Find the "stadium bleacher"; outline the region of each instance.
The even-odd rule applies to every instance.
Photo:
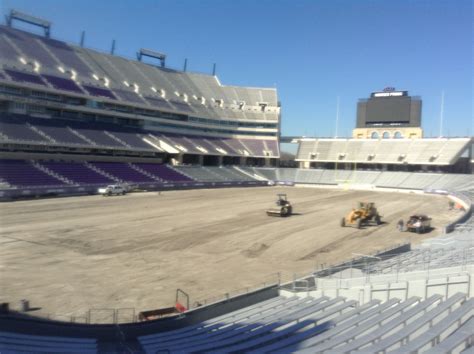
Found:
[[[77,184],[108,184],[114,182],[114,180],[90,168],[85,164],[81,163],[67,162],[57,162],[48,161],[44,162],[41,162],[41,165],[61,176],[66,178]]]
[[[79,353],[90,354],[98,352],[96,339],[80,338],[53,336],[31,335],[0,331],[0,352],[5,354],[22,353]]]
[[[162,164],[138,163],[133,163],[133,165],[163,181],[174,182],[185,182],[192,181],[192,178],[180,173],[177,169],[174,169],[166,165]]]
[[[170,99],[177,93],[206,98],[205,111],[212,117],[217,118],[223,114],[231,118],[272,120],[278,120],[277,116],[271,113],[278,113],[276,92],[272,89],[254,89],[221,85],[215,77],[201,74],[179,72],[171,70],[164,70],[139,62],[132,61],[35,35],[4,26],[0,26],[2,53],[2,59],[12,67],[14,62],[16,70],[5,69],[9,79],[19,82],[25,82],[74,92],[114,99],[147,106],[151,103],[142,96],[154,97],[157,91],[152,89],[156,82],[160,83],[160,89],[164,90],[166,98],[160,102],[152,100],[162,108],[172,107],[174,111],[193,112],[194,107],[204,106],[199,100],[182,101],[177,99],[170,103]],[[41,65],[42,76],[26,72],[27,67],[22,67],[23,71],[18,70],[18,61],[21,56],[25,60],[33,59]],[[75,70],[76,82],[59,76],[58,65],[64,70]],[[107,78],[109,82],[108,87],[97,87],[97,91],[92,84],[94,75],[99,78]],[[236,102],[245,101],[247,110],[232,110],[230,106]],[[258,107],[260,102],[265,102],[268,108],[268,115],[252,107]],[[225,104],[214,106],[210,104],[217,99],[223,100]],[[134,92],[134,87],[139,87],[140,96]],[[48,84],[42,79],[47,78]]]
[[[448,165],[454,163],[459,156],[468,149],[472,142],[471,138],[428,138],[424,139],[301,139],[296,158],[296,161],[305,162],[328,162],[349,163],[393,164]]]
[[[164,151],[146,142],[146,138],[161,144],[160,140],[181,152],[200,155],[243,156],[278,156],[279,152],[276,143],[270,140],[254,141],[247,139],[210,137],[170,133],[163,133],[105,123],[91,122],[87,123],[61,119],[32,118],[24,115],[6,115],[0,113],[0,142],[28,142],[34,144],[95,148],[102,147],[113,149],[149,151]]]
[[[290,182],[306,184],[334,184],[370,185],[381,187],[412,189],[417,189],[421,190],[430,189],[438,189],[464,191],[474,189],[474,182],[471,175],[465,174],[453,174],[414,172],[376,171],[350,170],[305,169],[273,168],[254,168],[256,173],[272,181]]]
[[[327,297],[316,298],[304,297],[299,299],[295,297],[285,298],[279,297],[217,317],[195,325],[171,331],[138,337],[139,341],[146,353],[154,353],[158,351],[179,352],[249,352],[253,353],[278,352],[334,352],[345,351],[383,352],[394,349],[400,352],[432,348],[453,347],[468,347],[469,336],[466,332],[474,314],[474,299],[466,299],[466,294],[456,293],[445,300],[439,295],[434,295],[424,300],[414,297],[402,301],[394,298],[382,303],[378,300],[373,300],[363,305],[338,297],[332,299]]]
[[[101,149],[139,152],[144,153],[169,153],[241,157],[279,158],[278,136],[279,106],[275,89],[223,86],[215,76],[177,71],[119,57],[80,47],[6,26],[0,25],[0,86],[0,94],[14,101],[17,96],[27,96],[36,101],[36,105],[23,104],[18,111],[7,105],[7,109],[0,112],[0,143],[9,146],[28,143],[30,152],[35,148],[50,151],[79,151],[84,154],[84,149]],[[262,122],[272,127],[275,133],[270,134],[257,130],[263,127]],[[187,120],[204,121],[206,125],[190,126]],[[240,130],[241,126],[256,127],[251,133]],[[71,105],[66,112],[62,112],[64,103]],[[127,120],[134,121],[132,125],[122,123]],[[149,117],[159,118],[160,122],[152,121]],[[174,125],[176,119],[184,125]],[[10,87],[11,82],[22,86]],[[262,101],[266,109],[260,109]]]
[[[59,179],[54,177],[35,167],[31,162],[20,160],[0,160],[0,179],[7,182],[12,186],[22,187],[39,186],[56,186],[65,185],[65,183]]]

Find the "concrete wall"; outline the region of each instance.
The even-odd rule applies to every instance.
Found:
[[[14,199],[27,198],[54,196],[64,196],[62,197],[77,195],[97,194],[97,189],[102,186],[90,186],[70,187],[68,186],[62,187],[11,189],[0,190],[0,201],[6,201]],[[240,187],[247,187],[266,186],[269,184],[265,181],[243,181],[239,182],[194,182],[172,183],[149,183],[135,184],[140,190],[153,191],[179,190],[192,189],[225,188]]]
[[[39,335],[81,337],[96,338],[100,341],[115,341],[121,337],[125,340],[134,340],[137,336],[141,336],[180,328],[191,325],[267,300],[278,296],[278,285],[275,284],[255,291],[212,304],[195,309],[178,316],[150,321],[117,325],[83,324],[63,322],[58,322],[32,317],[22,316],[22,317],[3,315],[0,316],[0,331],[9,331]]]

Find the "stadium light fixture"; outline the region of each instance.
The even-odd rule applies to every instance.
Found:
[[[58,70],[62,73],[65,73],[65,69],[61,66],[58,66]]]
[[[33,64],[34,70],[35,72],[39,72],[41,67],[40,63],[36,61],[34,61]]]
[[[77,76],[77,72],[73,70],[69,71],[71,72],[71,78],[72,80],[76,80]]]
[[[166,54],[165,56],[165,54],[154,51],[147,49],[141,48],[137,54],[137,59],[140,61],[142,61],[142,57],[145,56],[146,56],[157,59],[160,61],[161,67],[165,67]]]
[[[36,26],[43,28],[44,30],[45,37],[49,38],[50,36],[51,22],[44,20],[40,18],[29,15],[15,10],[11,10],[9,15],[6,18],[7,25],[12,28],[13,20],[17,20],[23,22]]]
[[[94,79],[98,81],[99,79],[99,77],[95,74],[92,75]]]
[[[134,90],[134,92],[138,94],[139,92],[139,85],[135,83],[133,84]]]
[[[19,57],[19,61],[23,64],[26,65],[27,63],[26,59],[22,58],[24,57]]]
[[[157,93],[157,89],[156,88],[152,86],[151,89],[153,92]]]

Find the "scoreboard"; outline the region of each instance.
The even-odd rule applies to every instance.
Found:
[[[417,127],[421,127],[421,99],[417,97],[413,97],[409,96],[407,91],[396,91],[390,87],[381,92],[373,92],[368,99],[363,99],[359,100],[357,108],[357,128],[361,128],[375,126],[394,126]]]

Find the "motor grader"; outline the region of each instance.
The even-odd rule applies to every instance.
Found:
[[[277,194],[278,198],[276,202],[277,208],[271,208],[266,211],[267,215],[270,216],[275,216],[286,217],[291,215],[292,213],[292,206],[290,202],[288,201],[287,196],[286,194]]]
[[[359,202],[358,207],[353,209],[347,216],[342,218],[340,223],[342,227],[349,226],[354,226],[360,229],[364,225],[370,225],[368,224],[377,225],[381,225],[381,218],[374,203]]]

